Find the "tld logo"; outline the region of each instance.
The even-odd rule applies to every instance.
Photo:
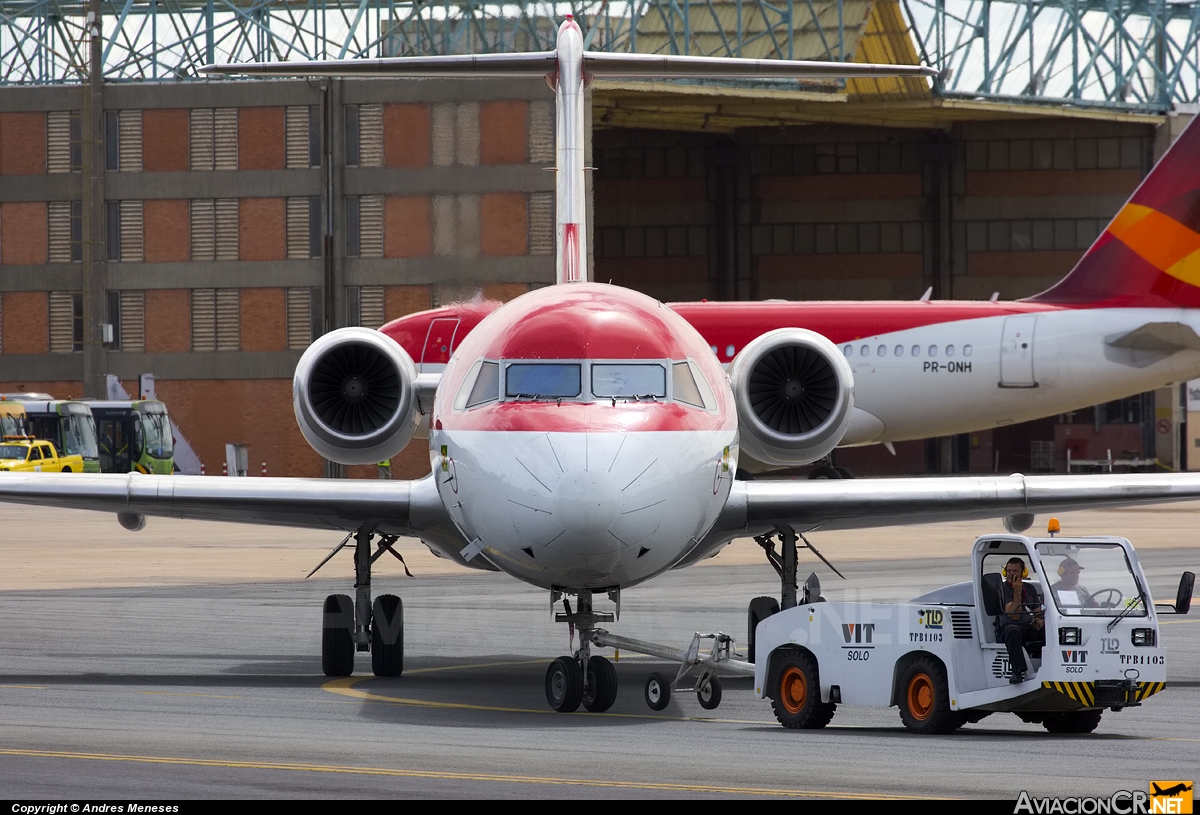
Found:
[[[875,624],[850,623],[841,625],[845,642],[858,644],[865,643],[872,643],[873,635]]]
[[[1061,650],[1063,664],[1087,664],[1087,651],[1075,650]]]
[[[1119,638],[1101,638],[1101,654],[1115,654],[1119,653]]]
[[[918,609],[918,623],[928,629],[943,629],[944,612],[940,609]]]

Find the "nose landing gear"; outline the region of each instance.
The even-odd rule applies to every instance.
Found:
[[[579,631],[580,646],[573,656],[563,656],[554,660],[546,671],[545,686],[547,701],[553,709],[559,712],[575,712],[581,704],[590,712],[604,712],[612,706],[616,699],[618,682],[615,668],[607,658],[591,654],[597,623],[615,621],[615,614],[592,612],[592,591],[580,589],[577,593],[577,609],[573,612],[568,601],[564,601],[565,613],[556,613],[555,621],[568,623]],[[563,591],[552,591],[552,605],[562,598]]]

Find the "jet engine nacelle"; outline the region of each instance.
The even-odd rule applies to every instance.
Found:
[[[847,431],[853,407],[853,371],[841,351],[822,335],[801,328],[782,328],[763,334],[747,345],[734,359],[729,372],[738,413],[741,452],[762,463],[786,467],[804,465],[823,458],[835,448]]]
[[[416,367],[407,352],[387,335],[365,328],[343,328],[322,336],[305,351],[296,368],[293,386],[294,411],[302,434],[313,449],[325,458],[344,464],[373,464],[390,458],[400,452],[413,436],[420,419],[415,389]]]

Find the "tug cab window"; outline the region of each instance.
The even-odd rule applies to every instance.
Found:
[[[592,391],[597,398],[651,398],[662,399],[666,397],[666,376],[664,367],[660,364],[632,364],[594,363],[591,367]]]
[[[514,363],[507,366],[505,394],[507,398],[535,398],[546,399],[579,397],[581,390],[581,365],[577,363]]]

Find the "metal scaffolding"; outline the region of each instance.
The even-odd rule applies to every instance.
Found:
[[[876,5],[899,2],[920,59],[942,71],[933,89],[940,96],[1073,104],[1159,112],[1200,99],[1200,0],[773,0],[576,0],[572,2],[518,2],[357,0],[102,0],[102,63],[105,82],[196,79],[196,67],[211,62],[272,61],[546,49],[552,47],[557,22],[570,12],[582,26],[588,48],[600,50],[719,55],[770,58],[854,59]],[[79,0],[0,0],[0,84],[80,83],[87,77],[88,2]]]

